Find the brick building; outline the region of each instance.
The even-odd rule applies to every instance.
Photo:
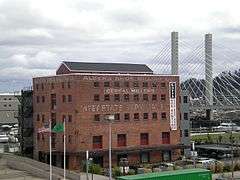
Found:
[[[41,134],[37,133],[37,129],[41,128],[50,118],[53,124],[66,120],[66,127],[67,167],[70,169],[78,169],[85,158],[85,153],[88,149],[94,162],[106,167],[108,166],[108,130],[109,124],[104,117],[110,114],[114,115],[115,119],[112,125],[112,159],[113,165],[117,165],[121,157],[126,157],[131,165],[149,162],[171,161],[179,158],[182,147],[180,143],[180,100],[179,77],[171,75],[155,75],[146,65],[136,64],[91,63],[69,62],[63,62],[57,71],[56,76],[42,77],[33,78],[33,99],[35,136],[34,147],[34,156],[41,161],[49,162],[49,147],[48,134]],[[63,166],[63,133],[52,134],[53,158],[53,164],[57,166]]]

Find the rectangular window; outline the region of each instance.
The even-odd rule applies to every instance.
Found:
[[[104,82],[104,87],[110,87],[110,82]]]
[[[68,143],[71,144],[72,142],[72,136],[70,134],[68,137]]]
[[[164,119],[166,119],[167,118],[166,113],[167,112],[162,112],[161,114],[161,118]]]
[[[42,141],[44,141],[44,133],[42,133]]]
[[[99,87],[99,82],[94,82],[94,87]]]
[[[38,97],[37,95],[36,100],[38,104],[40,100],[39,101],[39,96]]]
[[[129,94],[124,94],[124,101],[129,101],[130,97],[129,99]]]
[[[165,88],[166,87],[166,83],[164,82],[163,81],[160,85],[161,88]]]
[[[95,121],[99,122],[100,120],[100,114],[95,114],[94,117],[94,121]]]
[[[42,103],[46,102],[45,101],[45,96],[42,96]]]
[[[93,149],[101,149],[102,147],[102,136],[93,136]]]
[[[36,89],[38,92],[39,88],[39,84],[36,84]]]
[[[153,94],[152,97],[152,101],[156,101],[157,99],[157,94]]]
[[[125,81],[124,83],[124,87],[129,87],[129,82]]]
[[[139,101],[139,95],[138,94],[134,94],[134,101]]]
[[[148,145],[149,143],[148,137],[148,133],[141,133],[140,136],[140,145]]]
[[[68,84],[68,87],[70,90],[71,86],[71,82],[66,83]]]
[[[139,113],[134,113],[134,120],[139,120]]]
[[[94,101],[99,101],[100,99],[99,94],[95,94],[94,97]]]
[[[56,95],[57,94],[51,94],[51,109],[54,110],[55,110],[57,106]]]
[[[139,83],[136,81],[134,82],[133,83],[133,87],[139,87]]]
[[[188,96],[184,96],[183,99],[183,103],[188,103]]]
[[[166,99],[166,95],[165,94],[161,94],[161,101],[165,101]]]
[[[129,113],[125,113],[124,116],[124,120],[126,121],[130,120],[130,114]]]
[[[66,102],[66,96],[64,95],[62,95],[62,102]]]
[[[152,113],[152,119],[155,120],[157,119],[157,112],[153,112],[155,113]]]
[[[186,128],[184,131],[184,135],[185,137],[189,137],[189,132]]]
[[[116,114],[114,114],[114,119],[115,121],[119,121],[120,119],[120,114],[118,113]]]
[[[40,138],[40,134],[38,132],[37,134],[37,140],[41,139]]]
[[[66,121],[66,115],[63,115],[62,118],[62,122]]]
[[[40,121],[40,116],[41,115],[37,114],[37,121]]]
[[[111,95],[108,94],[104,95],[104,101],[110,101],[110,96]]]
[[[143,82],[143,87],[148,87],[148,82]]]
[[[72,102],[72,95],[68,95],[68,102]]]
[[[66,88],[65,87],[65,83],[63,82],[60,84],[62,85],[62,89]]]
[[[114,101],[120,101],[120,95],[118,94],[114,94]]]
[[[148,120],[148,113],[143,113],[143,118],[144,120]]]
[[[54,83],[51,83],[51,89],[54,89]]]
[[[41,89],[44,90],[44,84],[42,82],[41,87]]]
[[[188,113],[184,113],[184,120],[188,120]]]
[[[72,115],[68,115],[68,122],[72,122]]]
[[[157,82],[152,82],[152,87],[157,87]]]
[[[148,94],[143,94],[143,99],[144,101],[148,101]]]
[[[114,81],[114,87],[120,87],[120,82],[116,81],[115,83]]]
[[[118,147],[126,146],[126,134],[118,134],[117,137],[117,141]]]
[[[170,132],[162,132],[162,144],[170,144]]]
[[[45,116],[46,115],[42,114],[42,122],[45,122]]]

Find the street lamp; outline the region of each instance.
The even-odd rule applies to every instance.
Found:
[[[112,146],[111,148],[112,144],[112,129],[111,125],[115,118],[114,115],[106,115],[105,118],[109,123],[109,180],[112,180],[112,163],[111,150]]]

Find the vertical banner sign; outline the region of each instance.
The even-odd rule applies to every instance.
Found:
[[[170,82],[169,84],[169,88],[170,104],[170,126],[171,130],[177,130],[177,122],[176,107],[176,82]]]

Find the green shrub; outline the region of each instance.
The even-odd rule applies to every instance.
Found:
[[[129,175],[135,175],[136,174],[134,169],[129,169],[128,174]]]
[[[97,164],[93,164],[89,166],[89,172],[90,172],[94,174],[102,174],[103,169],[102,169],[100,165]]]
[[[223,170],[223,172],[230,172],[231,170],[231,166],[229,164],[225,164],[227,165],[224,165]]]
[[[240,169],[240,163],[236,163],[234,167],[234,171],[239,171]]]
[[[224,164],[221,162],[217,162],[215,166],[215,173],[222,173],[224,168]]]
[[[123,175],[119,167],[113,167],[112,172],[113,177],[123,176],[121,175]]]

